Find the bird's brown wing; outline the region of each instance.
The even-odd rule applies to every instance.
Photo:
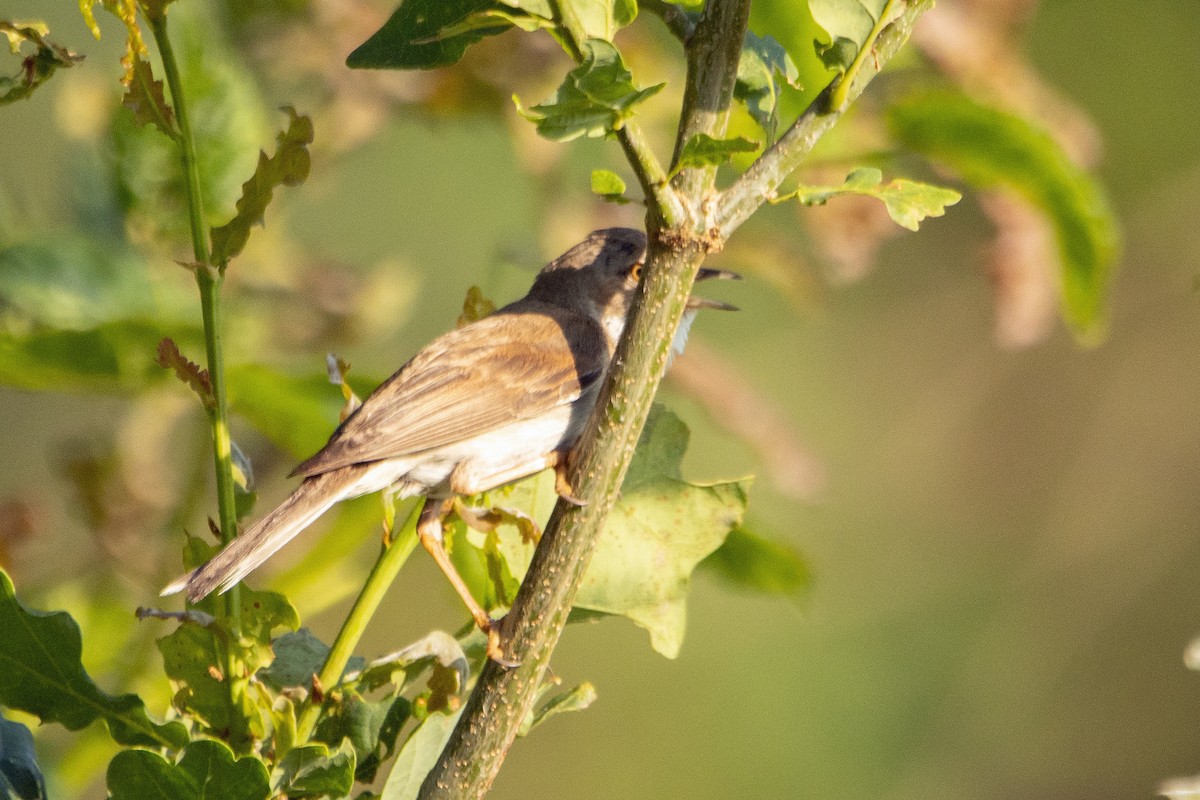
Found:
[[[555,309],[529,314],[530,308],[515,304],[498,313],[436,339],[370,395],[361,407],[340,426],[324,448],[294,470],[293,475],[310,476],[353,464],[412,455],[473,437],[514,421],[535,417],[576,399],[602,376],[608,356],[604,335],[598,325],[585,318]],[[577,337],[573,348],[562,331],[564,324],[591,335]]]

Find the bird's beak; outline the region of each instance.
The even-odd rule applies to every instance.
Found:
[[[690,310],[704,308],[733,311],[740,309],[730,304],[692,295],[688,300],[686,308]],[[696,283],[710,279],[741,280],[741,275],[732,271],[708,268],[700,268],[696,278]]]

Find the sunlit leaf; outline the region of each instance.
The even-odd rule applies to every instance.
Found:
[[[743,137],[724,139],[716,139],[704,133],[699,133],[688,139],[682,148],[674,171],[690,168],[708,166],[720,166],[728,162],[734,154],[756,152],[760,145]]]
[[[744,104],[748,112],[767,134],[768,140],[773,140],[778,122],[779,98],[785,84],[797,88],[799,75],[796,65],[781,44],[771,36],[759,36],[747,30],[743,43],[734,90],[734,98]]]
[[[86,673],[80,661],[82,645],[78,626],[68,613],[29,611],[17,600],[12,582],[4,571],[0,569],[0,705],[34,714],[44,722],[57,722],[72,730],[80,730],[98,719],[104,721],[114,739],[120,744],[179,748],[187,741],[186,731],[180,723],[156,724],[147,717],[142,699],[132,694],[114,696],[101,691]]]
[[[0,105],[14,102],[29,97],[35,89],[51,77],[57,69],[72,66],[84,58],[45,38],[49,32],[46,24],[38,22],[14,23],[7,20],[0,20],[0,32],[6,36],[11,52],[15,55],[20,55],[23,43],[31,43],[35,49],[34,53],[23,58],[18,72],[12,76],[0,76]]]
[[[350,68],[393,69],[431,68],[453,64],[461,58],[467,47],[485,37],[503,32],[511,26],[502,19],[487,20],[481,25],[470,24],[467,29],[444,37],[443,31],[459,26],[470,17],[495,5],[491,0],[404,0],[383,26],[350,54],[346,62]]]
[[[283,794],[294,797],[310,795],[338,797],[347,797],[354,783],[356,759],[354,748],[346,741],[333,750],[323,743],[312,743],[292,749],[280,761],[273,776],[273,782]]]
[[[1086,343],[1094,342],[1103,334],[1105,309],[1114,266],[1120,251],[1120,230],[1102,185],[1090,174],[1073,164],[1061,147],[1045,132],[1026,119],[979,103],[963,95],[948,91],[917,95],[889,109],[888,122],[893,136],[906,147],[958,172],[968,183],[984,188],[1001,187],[1017,193],[1047,216],[1054,229],[1059,251],[1062,315],[1077,336]]]
[[[919,223],[929,217],[942,217],[946,207],[957,203],[961,198],[961,194],[954,190],[905,179],[896,179],[884,184],[881,171],[874,168],[859,168],[850,173],[842,185],[833,187],[802,186],[790,193],[777,198],[772,202],[779,202],[794,198],[807,206],[823,205],[831,199],[840,195],[855,194],[874,197],[883,201],[890,217],[899,225],[913,231],[918,230]]]
[[[277,148],[275,154],[269,157],[260,150],[258,164],[253,175],[242,185],[242,197],[236,202],[237,213],[231,221],[211,231],[213,265],[223,268],[228,260],[239,254],[247,243],[252,226],[263,223],[264,214],[273,196],[274,189],[280,185],[295,186],[303,182],[309,174],[311,162],[308,146],[313,140],[313,126],[310,118],[296,113],[293,108],[284,107],[290,121],[287,129],[277,136]]]
[[[828,68],[844,73],[849,68],[861,49],[868,41],[873,30],[881,18],[888,0],[809,0],[809,7],[813,17],[829,36],[830,44],[817,44],[817,51]]]
[[[584,682],[567,692],[562,693],[552,698],[538,708],[531,711],[519,729],[518,736],[526,736],[534,729],[551,717],[563,713],[584,710],[591,706],[597,698],[597,692],[593,684]]]
[[[663,83],[641,89],[637,88],[619,53],[611,43],[596,39],[585,41],[582,47],[584,57],[582,63],[568,74],[553,97],[529,109],[524,109],[516,99],[519,113],[536,124],[539,135],[555,141],[568,141],[582,136],[599,137],[614,133],[632,115],[634,107],[662,89]]]
[[[611,202],[624,203],[631,202],[624,195],[627,189],[625,182],[615,173],[608,170],[598,169],[592,171],[590,183],[591,191]]]
[[[271,795],[267,769],[261,760],[253,756],[237,758],[227,744],[206,738],[188,744],[178,762],[174,763],[149,750],[126,750],[117,754],[109,765],[107,773],[107,786],[111,800],[249,800],[265,800]]]
[[[574,41],[581,42],[591,39],[611,41],[619,29],[629,24],[637,17],[637,0],[559,0],[557,6],[561,13],[562,22],[571,34]],[[535,0],[534,6],[549,5],[543,0]]]
[[[434,765],[460,716],[459,712],[452,714],[434,713],[424,719],[402,746],[396,758],[381,795],[382,800],[415,800],[424,779]]]

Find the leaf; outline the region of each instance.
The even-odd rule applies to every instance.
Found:
[[[212,391],[212,385],[209,373],[182,355],[177,346],[169,337],[164,337],[159,344],[155,361],[159,366],[173,371],[178,379],[194,391],[205,407],[211,409],[216,406]]]
[[[830,37],[830,44],[817,43],[817,51],[828,69],[844,73],[849,69],[862,47],[871,39],[872,33],[879,24],[888,0],[809,0],[810,11],[815,21]]]
[[[534,729],[551,717],[558,714],[584,710],[591,706],[598,696],[594,685],[588,682],[584,682],[567,692],[558,695],[552,698],[536,710],[531,710],[519,729],[518,736],[526,736]]]
[[[460,328],[491,315],[496,309],[496,305],[484,295],[480,287],[473,285],[467,291],[462,308],[462,312],[456,321],[456,327]]]
[[[0,383],[33,390],[121,392],[142,387],[161,374],[148,357],[162,336],[162,330],[153,324],[132,322],[104,325],[89,331],[46,330],[27,335],[13,335],[0,332]]]
[[[415,800],[425,777],[435,764],[461,714],[461,711],[452,714],[432,713],[417,727],[404,744],[396,758],[381,795],[382,800]]]
[[[259,675],[278,688],[295,687],[309,688],[312,684],[312,678],[319,673],[327,658],[330,648],[307,628],[303,627],[295,631],[285,633],[274,640],[272,646],[274,657],[270,664],[261,670]],[[362,670],[367,664],[363,658],[355,656],[348,660],[346,671]]]
[[[287,129],[277,136],[278,145],[274,156],[269,157],[261,150],[256,171],[242,186],[242,195],[236,204],[237,213],[234,218],[224,225],[212,229],[210,235],[212,244],[211,263],[223,270],[229,260],[239,254],[247,243],[252,225],[263,223],[264,214],[272,198],[274,189],[280,185],[295,186],[307,179],[311,166],[311,158],[307,146],[313,142],[313,127],[310,117],[297,114],[292,107],[283,107],[290,119]]]
[[[655,650],[670,658],[677,656],[684,634],[689,576],[697,564],[719,547],[730,531],[739,526],[746,509],[748,481],[721,482],[705,485],[682,480],[679,465],[687,446],[688,428],[673,414],[657,404],[650,414],[621,491],[621,497],[610,517],[575,598],[575,608],[625,616],[648,631]],[[524,506],[538,519],[545,519],[557,499],[553,489],[553,472],[546,471],[517,485],[511,492],[526,494],[532,504]],[[523,578],[533,551],[511,532],[500,537],[501,548],[514,575]]]
[[[1073,164],[1061,147],[1042,129],[1022,118],[981,104],[960,93],[946,91],[918,94],[888,109],[888,124],[893,137],[903,145],[960,174],[966,182],[981,188],[1002,188],[1015,192],[1043,213],[1052,224],[1058,246],[1062,316],[1080,341],[1093,344],[1104,334],[1105,309],[1113,271],[1120,249],[1120,229],[1103,187],[1091,174]]]
[[[780,202],[794,198],[803,204],[811,206],[822,205],[838,195],[857,194],[875,197],[883,201],[890,217],[898,224],[912,231],[918,230],[920,222],[926,218],[943,216],[946,207],[957,203],[961,198],[961,194],[954,190],[905,179],[896,179],[886,184],[882,184],[882,173],[876,168],[859,168],[849,174],[843,185],[836,187],[801,186],[795,191],[771,201]]]
[[[619,29],[629,24],[637,17],[637,0],[559,0],[558,7],[561,13],[562,23],[570,33],[573,41],[584,42],[589,39],[611,41]],[[536,0],[536,5],[550,5],[542,0]],[[553,18],[553,13],[544,15]]]
[[[749,532],[739,527],[731,531],[722,545],[702,562],[700,566],[736,586],[754,591],[796,599],[807,589],[811,581],[811,574],[803,558],[791,548]]]
[[[152,125],[174,140],[179,134],[175,124],[173,110],[165,99],[162,81],[154,79],[150,63],[141,57],[135,60],[126,93],[122,100],[122,105],[131,111],[133,120],[139,126]]]
[[[347,797],[354,784],[356,758],[354,748],[347,742],[343,742],[336,750],[331,751],[327,745],[319,743],[308,744],[291,750],[282,758],[276,767],[272,782],[279,792],[290,797],[313,795],[318,796]]]
[[[707,166],[720,166],[728,162],[735,153],[753,153],[760,147],[759,143],[740,137],[729,139],[716,139],[700,132],[690,137],[681,149],[680,156],[672,174],[684,169]]]
[[[47,796],[45,781],[36,757],[32,734],[26,726],[7,719],[0,713],[0,798],[7,800],[11,797],[21,800],[44,800]]]
[[[16,598],[12,582],[4,571],[0,569],[0,705],[34,714],[43,722],[56,722],[73,731],[82,729],[97,719],[104,720],[114,740],[120,744],[178,748],[187,742],[187,733],[179,722],[156,724],[147,717],[142,699],[132,694],[115,696],[104,693],[92,681],[81,664],[81,639],[78,626],[68,613],[29,611]]]
[[[23,59],[19,71],[12,77],[0,76],[0,105],[15,102],[29,97],[37,87],[46,81],[60,68],[69,68],[84,58],[45,38],[50,29],[42,22],[16,23],[6,20],[0,20],[0,31],[8,39],[10,50],[14,55],[19,55],[23,44],[27,42],[35,45],[36,51]]]
[[[798,87],[799,72],[791,57],[780,43],[769,35],[761,37],[748,30],[744,38],[734,90],[734,98],[744,104],[750,114],[766,133],[768,140],[774,140],[778,121],[778,105],[783,86],[779,81],[794,88]]]
[[[619,175],[609,170],[598,169],[592,171],[590,183],[592,192],[608,199],[622,200],[628,202],[623,196],[627,189],[626,185]]]
[[[511,26],[505,20],[495,20],[443,37],[442,32],[495,5],[491,0],[403,0],[384,25],[350,54],[346,61],[347,66],[356,69],[424,69],[449,65],[459,61],[468,46],[488,36],[504,32]]]
[[[256,756],[235,757],[233,751],[223,742],[205,739],[191,742],[184,750],[178,763],[172,763],[155,752],[137,749],[119,752],[110,763],[107,772],[107,785],[111,800],[265,800],[271,795],[266,766]]]
[[[411,715],[411,703],[406,697],[390,696],[378,701],[368,701],[355,691],[342,688],[338,699],[328,698],[323,708],[322,715],[313,737],[330,745],[348,740],[356,755],[355,779],[372,783],[381,764],[391,757],[399,732]]]
[[[582,136],[599,137],[614,133],[632,115],[634,107],[662,89],[665,84],[659,84],[642,89],[637,88],[619,53],[612,44],[598,39],[589,39],[582,45],[583,61],[579,66],[570,71],[552,99],[526,110],[514,96],[518,112],[536,124],[539,134],[554,141],[568,141]]]

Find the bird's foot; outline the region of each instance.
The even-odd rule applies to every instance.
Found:
[[[587,502],[575,496],[573,488],[567,476],[567,459],[562,458],[554,465],[555,475],[555,489],[557,494],[564,500],[569,503],[578,507],[586,506]]]
[[[534,519],[523,511],[496,506],[491,508],[470,506],[455,498],[453,508],[455,514],[468,526],[483,533],[490,533],[502,524],[510,524],[517,528],[521,535],[523,543],[537,543],[541,536],[540,528]]]
[[[486,657],[502,666],[510,669],[519,667],[521,662],[508,658],[505,654],[505,643],[511,642],[511,638],[504,633],[504,624],[507,617],[502,617],[498,619],[489,619],[487,626],[481,626],[487,638]]]

